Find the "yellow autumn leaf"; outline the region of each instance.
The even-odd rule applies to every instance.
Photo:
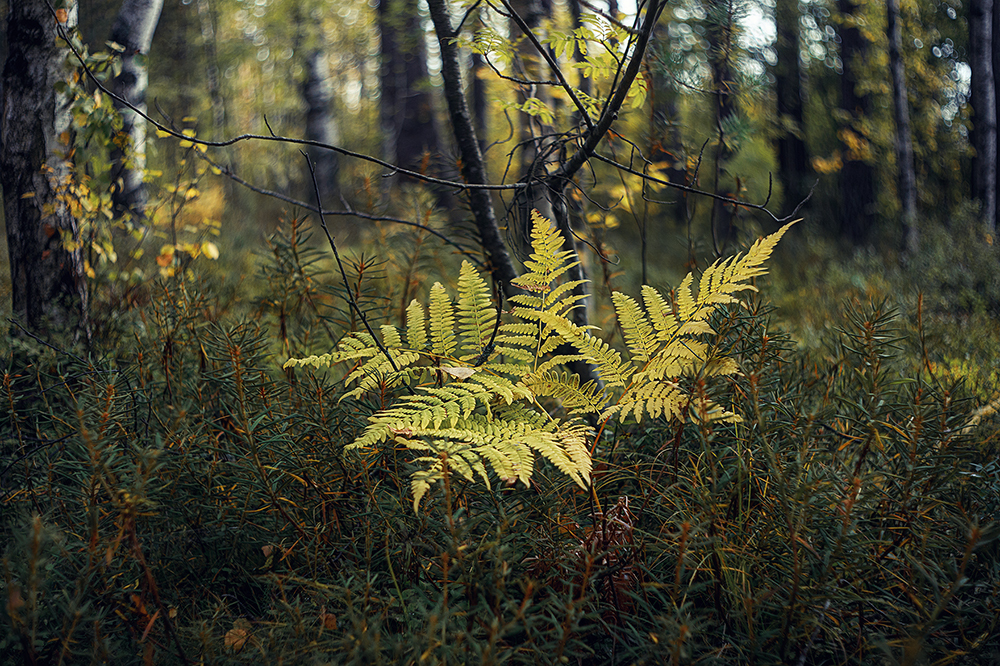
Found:
[[[217,246],[212,242],[204,242],[201,247],[203,254],[210,259],[215,260],[219,258],[219,250]]]

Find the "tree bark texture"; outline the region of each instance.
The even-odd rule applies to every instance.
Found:
[[[973,111],[972,145],[976,152],[972,166],[972,195],[981,203],[981,214],[987,234],[996,231],[997,198],[997,107],[995,73],[993,69],[993,22],[994,0],[971,0],[969,10],[971,86],[971,103]]]
[[[843,65],[841,80],[841,107],[845,117],[851,119],[839,130],[843,164],[840,175],[841,203],[841,231],[855,244],[864,243],[875,221],[876,202],[874,181],[876,171],[870,161],[870,145],[861,126],[864,119],[872,112],[872,102],[869,93],[859,93],[859,84],[862,79],[860,71],[869,51],[869,42],[858,27],[862,7],[853,0],[838,0],[838,8],[844,21],[841,31],[841,58]]]
[[[440,150],[439,132],[435,123],[433,103],[428,82],[427,57],[417,0],[379,0],[378,13],[381,36],[381,123],[386,142],[386,159],[404,168],[422,172],[430,172],[429,160],[437,156]]]
[[[774,67],[775,89],[779,129],[778,149],[781,180],[785,189],[785,199],[788,207],[795,207],[808,193],[809,162],[804,136],[805,127],[803,114],[802,75],[800,53],[800,21],[799,0],[775,0],[775,19],[777,34],[775,46],[778,64]]]
[[[302,84],[301,91],[306,107],[306,119],[305,136],[309,140],[331,145],[340,145],[339,131],[332,113],[333,94],[325,52],[322,48],[311,49],[306,55],[305,70],[305,78]],[[335,206],[340,199],[339,176],[340,167],[338,154],[334,151],[311,147],[307,150],[309,158],[313,163],[322,201],[319,205],[326,207]]]
[[[66,50],[57,46],[57,23],[46,3],[35,0],[10,2],[7,24],[7,56],[3,71],[0,168],[11,270],[13,314],[29,328],[43,333],[59,331],[89,334],[87,313],[88,295],[81,250],[67,251],[63,244],[63,233],[78,241],[77,223],[59,199],[59,185],[70,177],[70,166],[66,158],[71,143],[70,100],[55,91],[55,84],[67,78]],[[76,25],[77,7],[75,2],[64,2],[55,10],[67,29]]]
[[[454,42],[455,35],[446,0],[427,0],[441,52],[442,67],[441,71],[450,122],[461,160],[462,176],[467,184],[486,184],[486,170],[469,107],[464,94],[458,46]],[[508,296],[516,292],[510,283],[518,274],[500,233],[490,192],[484,189],[471,189],[469,193],[470,205],[481,244],[487,259],[488,268],[496,281],[500,282]]]
[[[146,92],[148,84],[148,70],[143,60],[148,54],[152,39],[162,11],[163,0],[124,0],[111,32],[111,40],[123,47],[121,72],[114,82],[114,91],[144,112],[146,111]],[[148,196],[143,181],[145,167],[146,127],[145,120],[130,108],[115,101],[123,122],[122,133],[129,137],[131,154],[125,155],[118,151],[113,155],[112,180],[118,183],[112,195],[116,212],[138,216],[142,216]]]
[[[705,33],[709,46],[708,62],[712,73],[715,116],[717,135],[713,189],[715,193],[734,198],[737,193],[724,190],[721,185],[725,164],[732,155],[729,145],[728,129],[738,117],[737,98],[738,87],[733,70],[735,15],[734,0],[711,0],[708,4]],[[711,226],[714,248],[717,256],[721,256],[725,251],[726,246],[735,234],[735,211],[732,206],[713,199]]]
[[[904,243],[906,252],[912,255],[917,251],[919,242],[916,221],[917,210],[916,175],[910,125],[909,106],[905,68],[901,52],[902,39],[899,18],[899,0],[887,0],[887,28],[889,47],[888,51],[894,104],[895,136],[895,147],[897,166],[897,193],[901,207],[904,231]]]

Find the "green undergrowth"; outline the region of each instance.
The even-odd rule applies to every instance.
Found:
[[[710,322],[718,349],[735,361],[740,373],[711,379],[682,378],[686,390],[710,397],[743,417],[739,422],[685,420],[609,423],[593,452],[592,493],[540,461],[527,484],[494,477],[491,487],[446,473],[413,511],[410,477],[418,469],[413,452],[389,443],[361,457],[344,449],[404,390],[383,385],[344,400],[343,370],[280,369],[287,357],[326,352],[359,322],[343,304],[349,288],[375,323],[401,324],[402,307],[437,269],[433,256],[353,257],[345,286],[303,240],[304,230],[286,228],[263,253],[268,289],[250,301],[218,297],[211,281],[183,275],[154,283],[126,315],[136,324],[107,351],[75,356],[21,338],[0,377],[0,663],[665,664],[985,664],[1000,661],[1000,480],[998,423],[958,376],[938,371],[935,342],[912,313],[879,299],[849,298],[807,347],[790,338],[763,297],[720,309]]]

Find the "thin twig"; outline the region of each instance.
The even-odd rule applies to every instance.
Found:
[[[612,159],[595,152],[593,157],[610,165],[646,180],[686,192],[703,196],[723,202],[750,209],[761,210],[769,216],[776,222],[781,223],[789,221],[793,218],[794,214],[779,218],[764,207],[766,204],[756,204],[732,198],[654,177],[631,168]],[[800,208],[796,207],[795,212]]]
[[[307,163],[313,184],[317,202],[317,211],[322,229],[328,239],[345,284],[345,290],[350,306],[360,318],[365,328],[379,349],[384,355],[396,373],[401,372],[387,349],[379,339],[368,321],[366,316],[357,303],[350,286],[344,266],[341,259],[334,239],[326,223],[325,214],[322,209],[322,202],[319,185],[316,178],[314,165],[305,152],[300,151]],[[411,394],[415,394],[411,386],[405,383],[403,384]]]
[[[321,210],[305,201],[299,200],[281,193],[256,186],[233,173],[231,169],[216,162],[203,153],[198,152],[198,156],[220,171],[224,175],[239,184],[254,192],[297,206],[315,213],[331,216],[346,216],[376,222],[390,222],[418,228],[435,236],[469,259],[481,269],[484,265],[480,258],[473,252],[463,247],[442,233],[428,226],[413,221],[395,217],[374,215],[357,211],[352,209],[342,210]]]

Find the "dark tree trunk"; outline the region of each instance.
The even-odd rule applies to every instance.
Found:
[[[875,170],[870,161],[870,147],[867,139],[859,129],[860,121],[871,112],[871,96],[866,93],[859,93],[860,70],[869,50],[869,43],[857,26],[862,8],[852,0],[838,0],[838,8],[845,22],[841,32],[841,58],[843,65],[843,73],[841,77],[841,108],[849,122],[841,129],[843,165],[840,176],[841,200],[841,231],[855,244],[864,243],[875,221]]]
[[[69,177],[69,164],[65,157],[71,147],[64,141],[71,130],[68,98],[55,92],[55,83],[67,78],[66,51],[56,46],[57,25],[46,2],[26,1],[10,2],[7,24],[7,56],[3,70],[0,166],[12,283],[13,314],[29,328],[39,331],[81,331],[89,337],[87,310],[88,296],[81,250],[67,251],[62,243],[64,234],[79,241],[76,222],[58,199],[58,184]],[[67,2],[58,12],[66,27],[76,26],[76,2]]]
[[[972,165],[972,195],[981,203],[981,214],[987,234],[995,232],[997,208],[997,107],[995,73],[993,69],[993,24],[994,0],[971,0],[969,10],[971,86],[971,104],[973,112],[972,145],[976,152]]]
[[[116,93],[144,112],[146,108],[145,98],[148,81],[148,69],[142,59],[146,57],[163,7],[163,0],[124,0],[111,32],[111,40],[123,47],[121,72],[114,82],[114,88]],[[122,133],[129,137],[131,153],[127,156],[117,151],[113,154],[112,180],[117,183],[112,193],[116,213],[141,217],[145,207],[147,196],[143,180],[146,161],[145,157],[146,127],[145,121],[132,109],[116,101],[115,103],[123,122]]]
[[[455,36],[446,0],[428,0],[430,13],[440,47],[445,98],[458,152],[461,157],[462,175],[465,182],[471,184],[483,184],[487,183],[485,166],[468,104],[463,89],[458,47],[454,42]],[[488,268],[496,281],[502,284],[508,295],[515,293],[511,282],[518,273],[503,241],[496,218],[490,191],[483,189],[471,189],[469,193],[470,205],[480,242],[487,259]]]
[[[726,163],[732,154],[727,128],[738,118],[737,99],[738,86],[733,71],[734,30],[735,14],[734,0],[711,0],[708,4],[708,15],[706,21],[706,35],[709,45],[709,65],[712,72],[715,120],[717,135],[713,189],[718,194],[735,198],[736,193],[729,191],[721,185]],[[731,205],[714,199],[711,220],[711,227],[714,247],[717,257],[725,252],[727,243],[735,236],[735,211]]]
[[[380,0],[378,6],[379,26],[381,33],[381,122],[386,144],[385,154],[388,160],[404,168],[422,172],[431,172],[431,161],[440,151],[439,133],[435,122],[433,102],[427,80],[426,49],[417,0]]]
[[[306,107],[306,120],[305,135],[307,139],[331,145],[338,145],[340,141],[338,128],[332,114],[333,97],[325,51],[318,48],[307,52],[305,67],[306,74],[301,90]],[[339,182],[339,155],[333,151],[310,147],[308,151],[309,159],[313,162],[323,206],[328,209],[339,206],[340,195]]]
[[[797,0],[776,0],[775,11],[777,64],[774,69],[775,87],[779,128],[778,150],[781,180],[785,188],[786,205],[791,208],[799,204],[808,193],[809,167],[808,155],[804,137],[804,126],[799,31],[800,14]]]
[[[916,177],[910,125],[909,110],[905,68],[902,58],[901,49],[902,38],[899,22],[899,0],[887,0],[887,28],[889,47],[889,60],[894,103],[895,135],[895,144],[897,167],[897,185],[905,237],[904,242],[906,252],[912,255],[917,251],[919,242],[916,224]]]

